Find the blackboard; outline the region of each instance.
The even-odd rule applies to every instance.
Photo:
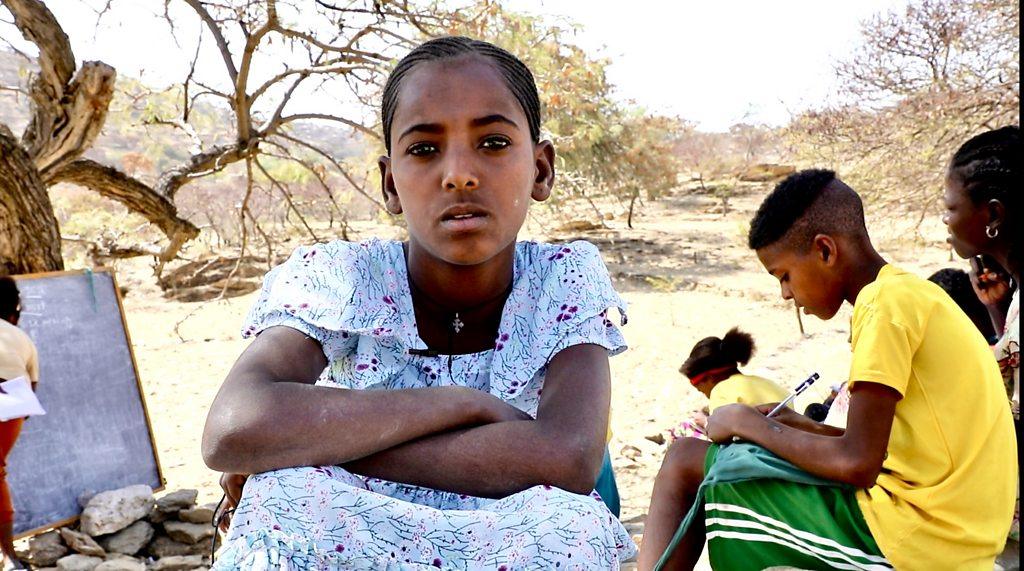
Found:
[[[14,532],[17,537],[71,522],[81,514],[77,498],[85,490],[99,492],[142,483],[162,490],[163,479],[115,277],[108,269],[14,276],[21,295],[22,314],[19,324],[37,346],[41,376],[37,395],[47,414],[27,420],[7,462],[7,482],[11,491],[15,512]]]

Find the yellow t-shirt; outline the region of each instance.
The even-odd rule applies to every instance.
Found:
[[[5,320],[0,319],[0,378],[10,380],[20,377],[27,377],[32,384],[37,383],[39,379],[37,350],[31,340],[25,332]]]
[[[709,412],[713,412],[717,408],[725,404],[741,403],[753,406],[768,403],[780,402],[788,396],[787,391],[771,380],[758,376],[735,374],[715,385],[711,391],[709,399]]]
[[[866,522],[883,553],[898,570],[948,569],[990,571],[1006,540],[1014,508],[1017,468],[1016,441],[1000,373],[987,343],[973,323],[938,286],[889,265],[884,266],[875,280],[860,292],[853,307],[851,389],[859,382],[876,382],[896,389],[903,397],[897,404],[885,461],[875,486],[856,494]]]

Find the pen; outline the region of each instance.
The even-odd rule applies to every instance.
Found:
[[[775,415],[784,407],[789,404],[792,400],[803,392],[812,385],[815,381],[819,379],[820,375],[816,372],[811,374],[808,378],[799,385],[796,388],[788,397],[781,402],[766,415],[767,417],[771,417]]]

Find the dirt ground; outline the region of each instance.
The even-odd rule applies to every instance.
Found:
[[[746,371],[771,377],[791,387],[815,370],[822,378],[797,407],[826,396],[830,384],[843,381],[849,364],[849,306],[828,323],[804,315],[805,336],[800,334],[794,307],[780,300],[777,282],[765,272],[745,245],[746,226],[768,185],[753,185],[730,202],[731,212],[723,215],[717,199],[682,192],[648,205],[632,231],[618,218],[607,222],[609,228],[579,232],[552,232],[529,236],[549,240],[584,238],[599,245],[617,287],[629,305],[629,323],[623,331],[631,349],[612,359],[613,397],[611,453],[622,498],[622,520],[639,520],[646,514],[650,493],[665,447],[645,438],[663,432],[706,401],[676,370],[694,343],[707,335],[721,335],[737,324],[754,335],[759,350]],[[247,344],[239,335],[240,324],[256,294],[208,303],[172,303],[163,298],[142,264],[121,266],[119,280],[131,289],[123,302],[168,489],[199,488],[201,502],[220,499],[217,476],[205,467],[200,456],[200,436],[209,405],[231,365]],[[868,222],[882,255],[923,277],[942,267],[968,267],[962,260],[952,261],[937,214],[918,230]],[[355,225],[357,238],[393,233],[394,229]],[[183,342],[173,328],[187,316],[179,328]]]

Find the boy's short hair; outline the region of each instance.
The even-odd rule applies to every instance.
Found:
[[[751,223],[748,238],[749,248],[756,250],[769,246],[785,238],[790,245],[797,248],[807,248],[816,234],[866,236],[863,204],[856,192],[836,177],[834,170],[810,169],[794,173],[779,183],[761,204]]]

